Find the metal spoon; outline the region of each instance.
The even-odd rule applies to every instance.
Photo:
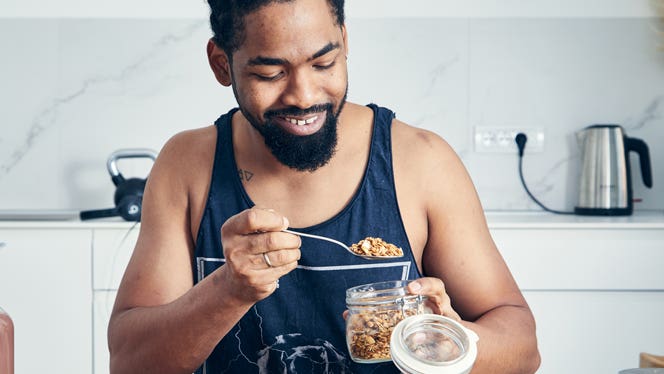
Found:
[[[353,255],[367,259],[375,260],[380,259],[385,259],[398,258],[403,257],[403,255],[391,256],[378,256],[366,255],[354,252],[350,247],[343,243],[334,239],[328,237],[298,232],[286,229],[282,230],[282,232],[289,233],[303,237],[307,237],[327,241],[336,244],[342,247],[347,251]]]

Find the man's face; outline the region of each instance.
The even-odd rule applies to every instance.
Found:
[[[276,158],[285,165],[301,171],[313,171],[327,163],[334,153],[337,140],[337,119],[345,101],[347,89],[346,50],[345,30],[335,23],[335,19],[326,0],[296,0],[291,2],[268,5],[245,17],[245,40],[232,57],[231,76],[234,93],[243,115],[264,138],[266,144]]]

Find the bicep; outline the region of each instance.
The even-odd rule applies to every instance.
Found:
[[[427,192],[428,199],[427,206],[428,236],[423,255],[423,270],[427,276],[434,276],[442,279],[455,309],[464,319],[474,320],[486,312],[502,305],[524,305],[525,303],[511,274],[492,239],[487,225],[482,207],[470,177],[462,163],[448,145],[444,144],[439,151],[441,155],[438,164],[431,167],[441,168],[427,185],[433,190]]]
[[[143,199],[140,233],[134,250],[122,280],[113,311],[120,311],[136,307],[162,305],[175,300],[193,286],[192,263],[193,243],[189,229],[189,218],[187,206],[187,195],[184,185],[173,175],[178,163],[173,163],[172,151],[167,144],[154,165],[147,183]]]

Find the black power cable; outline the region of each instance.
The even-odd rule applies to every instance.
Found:
[[[571,215],[576,214],[572,211],[562,211],[551,209],[542,204],[530,191],[527,186],[523,176],[523,157],[524,153],[525,145],[527,141],[527,136],[523,133],[518,133],[515,137],[515,141],[517,145],[518,151],[519,161],[518,165],[519,175],[521,182],[526,192],[531,199],[544,210],[551,213],[560,214],[566,214]]]

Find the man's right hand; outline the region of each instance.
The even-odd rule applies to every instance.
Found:
[[[289,226],[287,218],[273,210],[254,207],[241,212],[227,220],[221,227],[221,237],[224,255],[227,263],[219,269],[224,269],[226,285],[233,296],[241,302],[255,303],[267,297],[276,290],[278,279],[296,268],[300,255],[301,240],[298,236],[281,232]]]

